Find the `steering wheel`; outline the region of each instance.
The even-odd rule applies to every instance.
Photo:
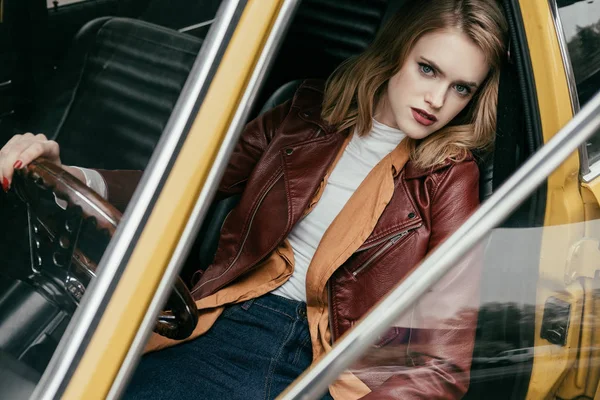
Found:
[[[69,173],[53,164],[42,160],[33,162],[24,169],[17,171],[13,181],[13,187],[18,197],[26,204],[28,216],[31,268],[38,281],[52,282],[51,286],[69,294],[65,296],[78,304],[89,282],[96,274],[97,264],[106,246],[114,234],[122,215],[117,209]],[[198,318],[197,308],[189,290],[179,277],[167,302],[168,310],[161,312],[154,327],[156,333],[172,339],[184,339],[192,333],[196,326]],[[78,244],[78,240],[83,236],[87,239]]]

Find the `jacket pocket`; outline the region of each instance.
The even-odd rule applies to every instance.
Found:
[[[357,278],[361,273],[367,270],[371,266],[380,258],[390,250],[395,245],[407,238],[408,235],[423,225],[419,223],[419,225],[395,234],[392,236],[384,240],[384,244],[363,263],[351,272],[353,278]]]

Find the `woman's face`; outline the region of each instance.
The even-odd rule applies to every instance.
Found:
[[[462,32],[453,29],[433,32],[424,35],[416,43],[400,70],[389,80],[386,93],[377,106],[374,117],[378,121],[389,126],[397,128],[413,139],[422,139],[442,128],[456,117],[469,102],[486,77],[490,68],[483,51]]]

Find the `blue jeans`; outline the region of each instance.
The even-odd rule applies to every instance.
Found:
[[[193,341],[143,356],[122,399],[159,399],[163,400],[210,399],[238,399],[251,400],[274,399],[302,373],[312,363],[312,349],[306,314],[306,304],[272,294],[268,294],[240,304],[228,306],[209,331]],[[327,393],[324,399],[332,399]]]

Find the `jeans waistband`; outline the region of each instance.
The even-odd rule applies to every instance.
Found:
[[[270,293],[264,295],[239,304],[242,308],[247,310],[251,307],[257,305],[263,308],[286,315],[293,319],[299,319],[306,320],[306,303],[290,299]]]

